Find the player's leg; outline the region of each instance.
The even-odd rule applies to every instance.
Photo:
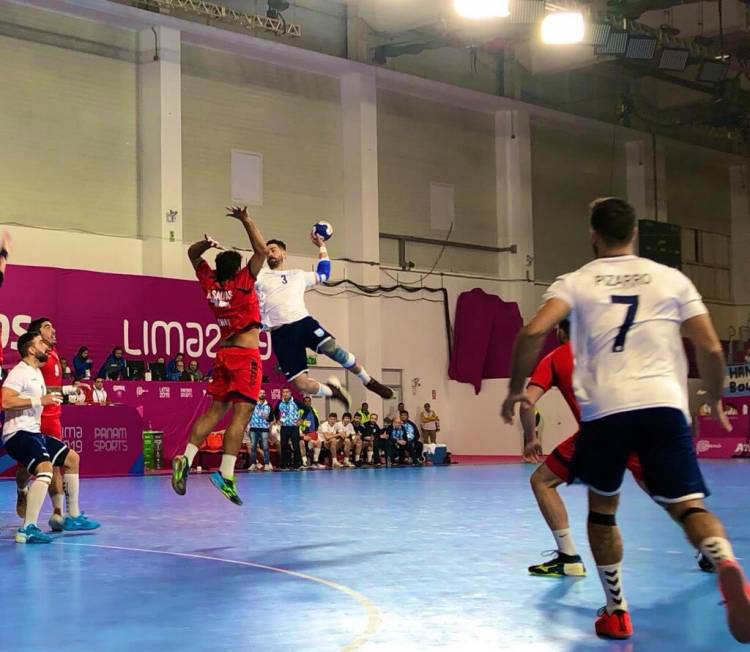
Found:
[[[80,484],[80,457],[76,452],[68,448],[63,442],[52,437],[46,436],[46,446],[52,458],[52,465],[62,470],[64,490],[67,506],[67,513],[63,522],[63,529],[67,531],[86,531],[100,528],[100,523],[89,518],[81,512],[79,504]]]
[[[251,429],[249,424],[247,424],[244,431],[242,443],[247,447],[248,454],[247,469],[250,471],[255,471],[257,464],[257,446],[259,439],[257,432],[253,429]]]
[[[644,480],[655,501],[662,504],[683,529],[690,542],[708,558],[716,569],[719,588],[724,597],[730,631],[737,640],[744,643],[750,642],[750,589],[743,572],[734,555],[731,544],[719,519],[704,508],[703,498],[709,493],[701,473],[695,451],[691,430],[684,416],[679,410],[663,408],[649,410],[649,428],[638,440],[637,452],[643,469]]]
[[[301,457],[301,463],[303,468],[309,468],[308,445],[308,438],[303,435],[299,435],[299,446]]]
[[[48,492],[53,506],[53,512],[49,520],[49,526],[54,531],[63,531],[65,523],[65,498],[61,468],[53,463],[53,478]],[[51,436],[62,443],[62,428],[61,421],[59,416],[48,416],[42,415],[41,422],[41,432],[46,436]]]
[[[622,585],[622,561],[623,551],[622,540],[616,522],[616,515],[621,487],[629,454],[633,446],[631,433],[639,426],[637,412],[626,412],[583,423],[578,437],[575,442],[575,449],[570,467],[570,478],[589,486],[588,537],[606,599],[606,606],[599,610],[595,625],[597,635],[604,638],[624,639],[632,636],[633,630]]]
[[[273,469],[270,461],[269,440],[269,430],[264,430],[260,431],[263,454],[264,463],[265,465],[264,469],[267,471],[272,471]]]
[[[360,435],[356,435],[354,439],[354,462],[355,466],[360,467],[362,466],[362,455],[363,443],[362,439]]]
[[[237,397],[233,404],[232,417],[229,425],[225,430],[223,442],[223,451],[219,471],[210,474],[210,479],[213,485],[228,499],[236,505],[244,504],[236,491],[235,474],[236,461],[242,444],[242,439],[245,425],[252,415],[256,402],[244,396]]]
[[[50,484],[52,480],[53,470],[49,455],[44,444],[44,437],[37,433],[29,433],[21,431],[17,433],[5,442],[6,452],[21,466],[27,469],[34,478],[28,487],[23,525],[16,531],[15,538],[16,543],[50,543],[53,538],[39,530],[37,525],[40,512]]]
[[[531,487],[540,510],[555,540],[557,554],[554,558],[528,568],[529,573],[534,575],[558,577],[571,576],[585,576],[585,568],[576,548],[569,526],[567,510],[558,492],[558,487],[569,480],[569,469],[575,448],[577,433],[558,445],[541,465],[535,470],[530,479]]]
[[[343,438],[344,454],[344,465],[348,468],[355,467],[351,460],[352,440],[348,435]]]
[[[16,511],[19,518],[24,519],[25,517],[27,500],[28,486],[32,476],[28,472],[25,468],[19,466],[16,473],[17,500],[16,507]]]
[[[423,465],[423,450],[424,446],[421,440],[414,440],[414,450],[416,457],[414,461],[415,465],[419,466]]]
[[[172,462],[172,486],[177,495],[185,495],[188,474],[200,446],[223,418],[231,404],[227,401],[222,401],[214,398],[207,411],[196,419],[191,428],[184,454],[175,456]]]
[[[333,436],[328,441],[328,446],[331,456],[331,468],[333,469],[342,468],[343,465],[338,461],[338,451],[340,444],[340,438]]]

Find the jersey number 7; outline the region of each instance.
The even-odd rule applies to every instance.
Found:
[[[611,296],[612,303],[623,304],[628,306],[625,318],[614,341],[612,349],[613,352],[622,352],[624,349],[625,341],[627,334],[634,322],[639,303],[639,297],[636,295],[632,296],[615,295]]]

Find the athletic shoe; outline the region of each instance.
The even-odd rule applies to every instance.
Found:
[[[233,503],[237,505],[242,505],[243,503],[236,491],[234,479],[230,480],[223,477],[219,471],[210,474],[210,479],[212,483],[218,489]]]
[[[338,469],[343,468],[344,465],[343,465],[339,462],[337,460],[333,460],[332,464],[332,468],[334,469]]]
[[[28,488],[20,489],[17,488],[17,502],[16,506],[17,516],[22,519],[25,518],[26,510]]]
[[[64,523],[65,519],[61,514],[57,514],[53,513],[50,517],[48,522],[50,527],[52,531],[59,532],[64,531]]]
[[[187,458],[185,455],[180,455],[173,458],[172,463],[172,473],[171,482],[173,490],[179,495],[185,495],[186,491],[186,485],[189,473],[189,466]]]
[[[53,539],[50,535],[43,533],[35,524],[30,524],[21,528],[16,531],[15,538],[15,543],[34,544],[52,543]]]
[[[715,568],[713,564],[708,557],[699,551],[696,556],[697,562],[699,567],[702,571],[711,573],[715,572]]]
[[[272,465],[273,464],[269,463],[265,465],[264,470],[267,471],[272,471],[274,470]]]
[[[741,643],[750,643],[750,586],[747,582],[741,567],[736,561],[726,560],[718,564],[717,568],[719,587],[725,601],[729,629],[735,639]]]
[[[335,377],[333,376],[328,379],[327,386],[332,392],[332,398],[341,402],[347,410],[350,408],[351,398],[348,391],[342,387],[341,382]]]
[[[377,380],[373,378],[369,382],[364,385],[369,390],[377,394],[382,398],[386,400],[393,398],[394,394],[392,389],[384,385]]]
[[[102,525],[98,522],[90,519],[82,513],[76,517],[66,516],[64,520],[63,527],[64,531],[88,531],[97,529]]]
[[[309,467],[309,463],[308,458],[304,457],[303,460],[302,464],[303,468],[307,468]]]
[[[632,623],[628,612],[623,610],[615,610],[611,615],[607,612],[606,607],[602,607],[597,613],[598,617],[595,623],[595,630],[598,637],[610,639],[626,639],[632,636],[633,632]]]
[[[344,466],[348,468],[354,468],[355,466],[350,460],[346,459],[344,461]]]
[[[527,569],[529,573],[536,576],[559,577],[571,576],[572,577],[582,577],[586,576],[585,568],[579,555],[570,556],[557,551],[553,551],[552,554],[556,554],[554,558],[546,562],[531,566]]]

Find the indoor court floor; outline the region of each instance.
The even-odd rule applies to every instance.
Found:
[[[700,572],[691,550],[678,528],[627,478],[619,520],[626,546],[624,582],[636,633],[629,642],[599,641],[593,634],[594,613],[604,600],[585,539],[585,494],[582,487],[563,488],[578,546],[584,553],[589,576],[578,580],[530,577],[525,570],[553,541],[536,509],[528,483],[532,465],[508,464],[491,466],[291,473],[240,474],[237,484],[246,505],[236,508],[212,487],[206,474],[190,476],[187,497],[175,496],[166,476],[81,481],[82,508],[104,525],[94,533],[59,535],[50,546],[24,546],[13,543],[15,491],[13,482],[0,482],[0,562],[4,579],[0,650],[170,651],[175,650],[330,651],[347,650],[576,651],[687,651],[725,652],[742,649],[728,634],[714,576]],[[750,521],[747,516],[750,464],[738,460],[702,464],[714,494],[708,503],[726,522],[738,556],[750,560]]]

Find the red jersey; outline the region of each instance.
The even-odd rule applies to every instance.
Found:
[[[202,261],[196,269],[196,275],[219,325],[222,339],[225,339],[254,327],[261,325],[259,302],[255,289],[255,279],[252,275],[248,266],[244,266],[233,278],[222,283],[218,283],[215,278],[215,270],[211,269],[207,262]]]
[[[40,369],[46,386],[48,387],[62,387],[63,383],[63,373],[60,359],[58,354],[55,349],[50,349],[48,353],[48,359]],[[43,408],[42,418],[59,418],[61,414],[61,405],[48,405]]]
[[[575,398],[573,387],[573,379],[574,361],[571,344],[568,342],[559,346],[541,360],[533,371],[529,384],[538,386],[546,392],[554,386],[559,389],[578,422],[580,422],[580,410]]]

